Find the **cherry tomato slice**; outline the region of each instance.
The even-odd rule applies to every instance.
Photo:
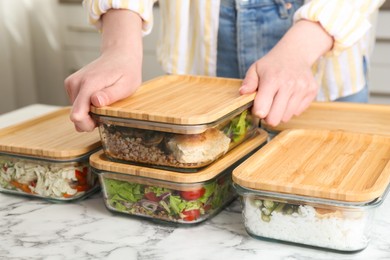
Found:
[[[192,221],[197,220],[200,216],[200,210],[198,209],[195,209],[191,210],[186,210],[181,213],[184,215],[183,220],[188,221]]]
[[[197,190],[185,191],[180,191],[180,195],[183,199],[188,201],[193,200],[195,200],[203,196],[206,190],[203,187]]]

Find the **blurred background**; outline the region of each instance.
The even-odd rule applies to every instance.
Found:
[[[55,105],[69,105],[63,84],[66,77],[98,57],[99,53],[100,37],[95,28],[88,24],[87,16],[80,0],[0,0],[0,90],[0,114],[28,105],[36,103]],[[370,103],[390,103],[390,26],[390,2],[386,1],[379,13],[376,34],[376,45],[371,63],[370,82]],[[163,74],[161,69],[156,59],[155,49],[159,26],[155,26],[152,33],[144,38],[144,60],[143,81]],[[158,5],[154,9],[155,19],[155,24],[159,24],[159,18]]]

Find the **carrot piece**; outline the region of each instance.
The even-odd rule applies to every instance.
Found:
[[[18,182],[14,180],[13,179],[10,183],[16,188],[22,190],[24,192],[28,193],[32,193],[31,190],[27,184],[23,184]]]

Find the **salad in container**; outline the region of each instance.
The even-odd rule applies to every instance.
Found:
[[[233,171],[233,185],[240,196],[242,202],[244,223],[248,234],[258,239],[274,240],[331,250],[345,252],[356,252],[364,249],[369,245],[371,226],[375,212],[387,195],[390,179],[389,161],[390,137],[333,130],[319,130],[301,129],[283,131],[266,144],[263,148],[255,153]]]
[[[102,188],[105,205],[111,211],[135,217],[141,217],[149,220],[173,224],[196,224],[211,218],[238,196],[232,186],[231,171],[250,154],[261,147],[267,141],[267,132],[258,129],[258,134],[249,139],[234,149],[228,154],[216,162],[196,173],[188,174],[160,169],[128,164],[109,160],[103,151],[97,152],[90,157],[90,163],[94,172],[98,174]]]
[[[0,130],[0,192],[45,199],[52,201],[62,202],[85,198],[100,188],[97,176],[93,174],[89,165],[89,155],[102,148],[98,131],[90,133],[77,133],[69,119],[70,108],[66,107],[57,111]]]
[[[221,78],[181,75],[166,75],[147,82],[133,96],[109,106],[100,108],[95,107],[91,108],[93,118],[96,120],[100,133],[104,152],[109,159],[127,163],[143,165],[163,169],[184,172],[196,172],[222,157],[235,147],[254,135],[260,121],[250,113],[255,95],[240,95],[238,90],[242,80]]]

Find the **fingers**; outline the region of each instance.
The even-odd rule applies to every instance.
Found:
[[[248,70],[245,77],[239,90],[240,92],[240,94],[248,94],[253,93],[257,90],[259,83],[259,78],[257,73],[256,66],[254,63]]]
[[[84,85],[83,88],[79,88],[77,96],[74,100],[72,108],[70,115],[70,120],[75,124],[75,129],[80,132],[88,132],[92,131],[96,126],[94,121],[89,114],[91,101],[90,102],[90,98],[93,93],[93,89]]]
[[[70,102],[72,105],[72,107],[70,115],[70,119],[74,124],[76,131],[81,132],[85,132],[83,131],[90,132],[97,126],[91,117],[90,118],[89,111],[90,102],[89,98],[89,91],[85,91],[86,87],[82,92],[82,80],[77,76],[76,72],[65,79],[64,85]]]
[[[111,104],[133,94],[137,89],[141,82],[134,84],[134,87],[129,87],[128,82],[124,78],[120,78],[119,80],[112,85],[104,88],[96,92],[91,95],[91,102],[94,106],[99,107],[106,106]]]
[[[72,74],[66,78],[64,82],[64,86],[68,96],[70,102],[72,105],[77,96],[79,91],[80,81],[76,74]]]
[[[260,80],[257,94],[255,98],[254,104],[252,109],[252,113],[256,116],[260,118],[264,118],[268,117],[272,107],[273,107],[274,100],[278,90],[275,87],[276,85],[274,81],[270,81],[265,77],[264,77],[260,79]]]
[[[315,82],[300,82],[304,85],[298,86],[294,85],[292,93],[287,90],[279,89],[279,90],[274,98],[269,114],[264,119],[266,123],[272,126],[276,126],[282,122],[287,122],[294,116],[300,115],[303,111],[307,109],[310,104],[314,99],[316,95],[318,87]]]
[[[266,76],[260,76],[261,69],[259,63],[254,63],[249,69],[243,81],[243,83],[240,89],[240,94],[247,94],[255,92],[257,89],[257,94],[255,98],[254,103],[252,110],[252,113],[256,116],[260,118],[266,118],[270,110],[276,90],[271,87],[266,86],[272,86],[271,82],[267,82],[268,80]]]
[[[266,123],[272,126],[276,126],[281,122],[287,122],[294,116],[301,114],[310,104],[316,96],[318,90],[318,86],[312,74],[310,67],[300,66],[283,66],[279,63],[260,60],[250,67],[243,82],[240,92],[242,94],[252,93],[257,90],[252,111],[255,116],[265,120]]]

